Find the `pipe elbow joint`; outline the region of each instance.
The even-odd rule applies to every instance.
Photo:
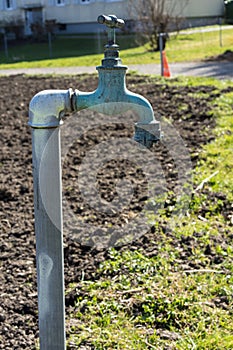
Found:
[[[29,105],[29,125],[33,128],[55,128],[62,124],[62,117],[65,112],[70,112],[73,110],[72,105],[72,97],[73,93],[71,88],[67,90],[44,90],[36,94],[32,99]]]

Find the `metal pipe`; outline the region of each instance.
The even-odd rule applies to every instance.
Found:
[[[118,18],[114,15],[99,15],[97,19],[98,23],[103,24],[111,28],[123,28],[125,24],[124,20]]]
[[[163,54],[163,38],[164,34],[163,33],[159,33],[159,46],[160,54],[161,70],[161,76],[164,76],[164,69]]]
[[[71,110],[71,90],[45,90],[34,96],[30,103],[29,119],[29,124],[32,128],[33,181],[34,183],[34,201],[36,244],[37,273],[38,293],[39,324],[40,342],[40,350],[65,350],[65,314],[64,291],[63,241],[62,226],[62,195],[60,139],[60,131],[59,127],[62,122],[61,118],[64,112]]]
[[[8,48],[8,41],[6,32],[4,30],[4,46],[5,52],[5,56],[8,60],[9,55]]]
[[[72,111],[72,106],[71,101],[73,93],[71,89],[67,90],[44,90],[36,94],[32,99],[29,106],[29,125],[33,128],[51,128],[60,126],[62,123],[62,117],[65,111]]]

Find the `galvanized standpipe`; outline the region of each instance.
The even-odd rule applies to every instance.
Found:
[[[40,343],[40,350],[65,350],[65,319],[63,249],[62,214],[62,204],[60,138],[60,129],[62,113],[66,111],[71,111],[71,90],[48,90],[41,92],[34,96],[30,103],[29,120],[29,124],[32,129],[33,178],[34,182],[34,205],[36,245],[37,277]],[[46,146],[49,141],[49,147]]]
[[[160,54],[161,70],[161,76],[164,76],[164,69],[163,54],[163,40],[165,39],[163,39],[166,35],[166,33],[159,33],[159,46]]]
[[[98,23],[105,24],[109,27],[108,43],[105,47],[105,57],[102,61],[102,66],[97,67],[99,74],[99,84],[97,89],[90,93],[68,90],[45,90],[34,96],[30,103],[29,118],[29,124],[32,129],[32,143],[33,165],[35,225],[38,293],[39,324],[40,340],[40,350],[65,350],[65,319],[63,241],[62,216],[62,182],[61,175],[60,128],[63,114],[67,112],[77,111],[87,108],[109,115],[113,115],[132,110],[138,114],[139,120],[135,125],[135,141],[149,147],[160,138],[160,123],[155,120],[151,105],[145,98],[128,90],[125,84],[125,75],[127,67],[122,65],[119,56],[118,46],[115,42],[115,28],[121,28],[125,22],[113,15],[102,15],[98,17]]]

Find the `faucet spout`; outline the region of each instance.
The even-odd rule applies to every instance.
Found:
[[[115,67],[109,67],[101,66],[97,67],[99,75],[99,81],[97,89],[92,92],[82,92],[78,90],[75,90],[74,99],[74,105],[73,107],[76,112],[87,108],[106,115],[119,115],[131,110],[138,116],[138,120],[135,126],[135,133],[134,140],[144,145],[149,148],[152,144],[160,139],[160,123],[155,119],[153,110],[151,105],[147,99],[140,95],[132,92],[127,89],[125,81],[125,76],[127,67],[122,65],[117,64]]]
[[[127,90],[127,96],[132,110],[139,116],[137,123],[135,123],[135,129],[134,140],[139,143],[147,147],[147,148],[151,148],[153,144],[158,141],[161,137],[160,122],[155,119],[154,113],[151,105],[147,99],[142,96],[138,94],[133,93]]]

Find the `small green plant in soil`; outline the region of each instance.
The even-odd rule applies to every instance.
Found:
[[[72,344],[79,348],[83,345],[91,346],[95,349],[170,349],[229,350],[233,348],[233,239],[232,228],[233,224],[232,207],[233,190],[232,179],[232,156],[233,134],[232,113],[233,99],[232,84],[225,82],[217,82],[209,79],[184,78],[171,80],[170,84],[177,85],[214,85],[217,91],[225,91],[212,100],[211,111],[216,121],[213,141],[203,146],[197,165],[193,172],[194,179],[190,206],[182,216],[167,216],[166,208],[161,211],[154,229],[154,251],[144,252],[143,246],[139,249],[109,249],[108,259],[101,263],[92,281],[84,280],[69,287],[76,292],[76,302],[68,321],[69,331],[68,348],[72,349]]]

